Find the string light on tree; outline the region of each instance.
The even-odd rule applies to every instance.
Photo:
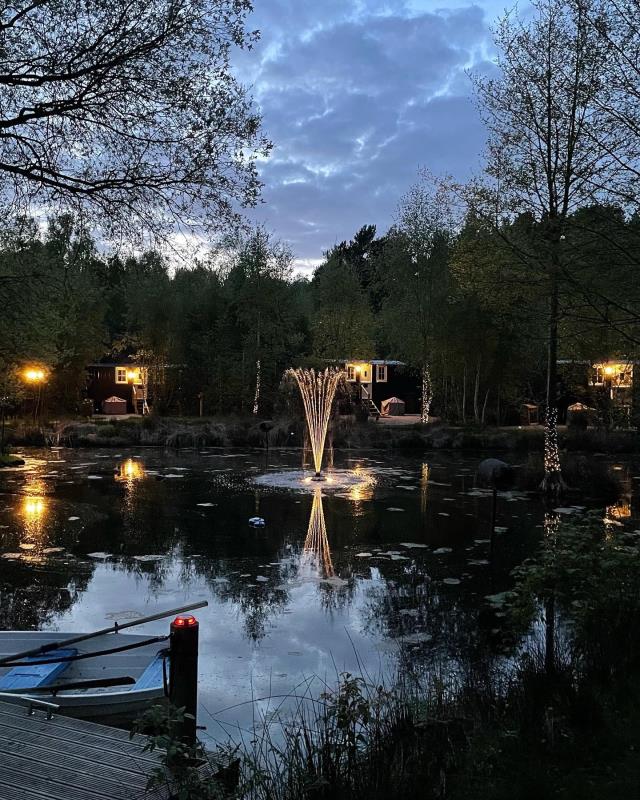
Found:
[[[254,416],[258,414],[261,383],[261,362],[259,358],[256,362],[256,385],[255,390],[253,407],[252,411]]]
[[[421,422],[426,424],[429,420],[430,409],[433,396],[431,379],[429,367],[425,364],[422,368],[422,393],[421,416]]]
[[[551,474],[560,473],[561,467],[559,455],[559,451],[557,425],[557,409],[552,405],[547,412],[545,430],[545,439],[544,458],[545,474]]]

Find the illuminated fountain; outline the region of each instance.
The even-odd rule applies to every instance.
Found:
[[[306,369],[298,368],[288,370],[287,374],[292,375],[297,382],[303,401],[313,456],[315,471],[314,480],[324,480],[321,471],[325,443],[332,406],[338,384],[343,375],[343,371],[329,368],[317,372],[313,369]]]
[[[338,491],[346,489],[358,496],[362,492],[362,500],[371,496],[373,486],[377,483],[377,479],[370,470],[359,469],[334,469],[332,465],[323,475],[322,469],[326,438],[333,404],[338,386],[344,375],[344,371],[334,368],[322,370],[294,368],[286,370],[285,376],[294,378],[300,391],[304,407],[306,422],[313,456],[314,472],[310,474],[304,470],[280,470],[276,472],[267,472],[254,478],[254,483],[272,488],[277,488],[308,491],[315,491],[318,482],[322,482],[324,491]]]

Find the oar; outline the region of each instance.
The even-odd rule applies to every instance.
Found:
[[[85,680],[69,682],[52,685],[9,690],[7,694],[11,693],[16,694],[48,693],[54,696],[59,692],[68,690],[98,688],[126,685],[132,685],[136,683],[135,679],[129,676],[98,679]]]
[[[208,606],[207,600],[158,613],[132,621],[120,624],[116,622],[113,626],[90,633],[58,641],[48,643],[32,649],[0,658],[0,666],[24,658],[44,653],[104,635],[118,632],[125,629],[188,611]]]

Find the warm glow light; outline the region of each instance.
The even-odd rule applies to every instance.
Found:
[[[632,515],[632,511],[630,503],[626,500],[619,500],[616,504],[606,507],[605,517],[612,519],[621,519],[630,518]]]
[[[611,366],[606,366],[604,369],[605,374],[610,375],[612,375],[614,371],[614,368]]]
[[[355,370],[357,373],[361,373],[362,371],[362,367],[359,365],[358,364],[355,368]]]
[[[127,380],[131,382],[132,382],[136,380],[138,376],[136,372],[132,370],[128,370],[126,374]]]
[[[46,508],[46,503],[44,498],[40,497],[29,497],[24,498],[22,506],[23,513],[28,519],[33,520],[39,519],[45,512]]]
[[[129,458],[119,466],[115,476],[118,481],[133,481],[138,480],[144,477],[144,470],[143,466],[139,461]]]
[[[40,368],[31,367],[24,370],[23,375],[24,378],[27,382],[36,383],[44,381],[45,377],[45,372]]]

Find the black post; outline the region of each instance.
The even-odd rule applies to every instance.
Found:
[[[192,745],[196,740],[197,695],[198,681],[198,641],[199,623],[193,615],[178,615],[170,625],[170,664],[169,697],[171,703],[178,708],[184,708],[186,714],[191,714],[191,718],[185,719],[182,730],[182,738]]]
[[[491,524],[490,547],[490,557],[491,565],[493,568],[494,543],[495,535],[495,531],[497,511],[497,489],[494,481],[492,496],[492,520]]]

